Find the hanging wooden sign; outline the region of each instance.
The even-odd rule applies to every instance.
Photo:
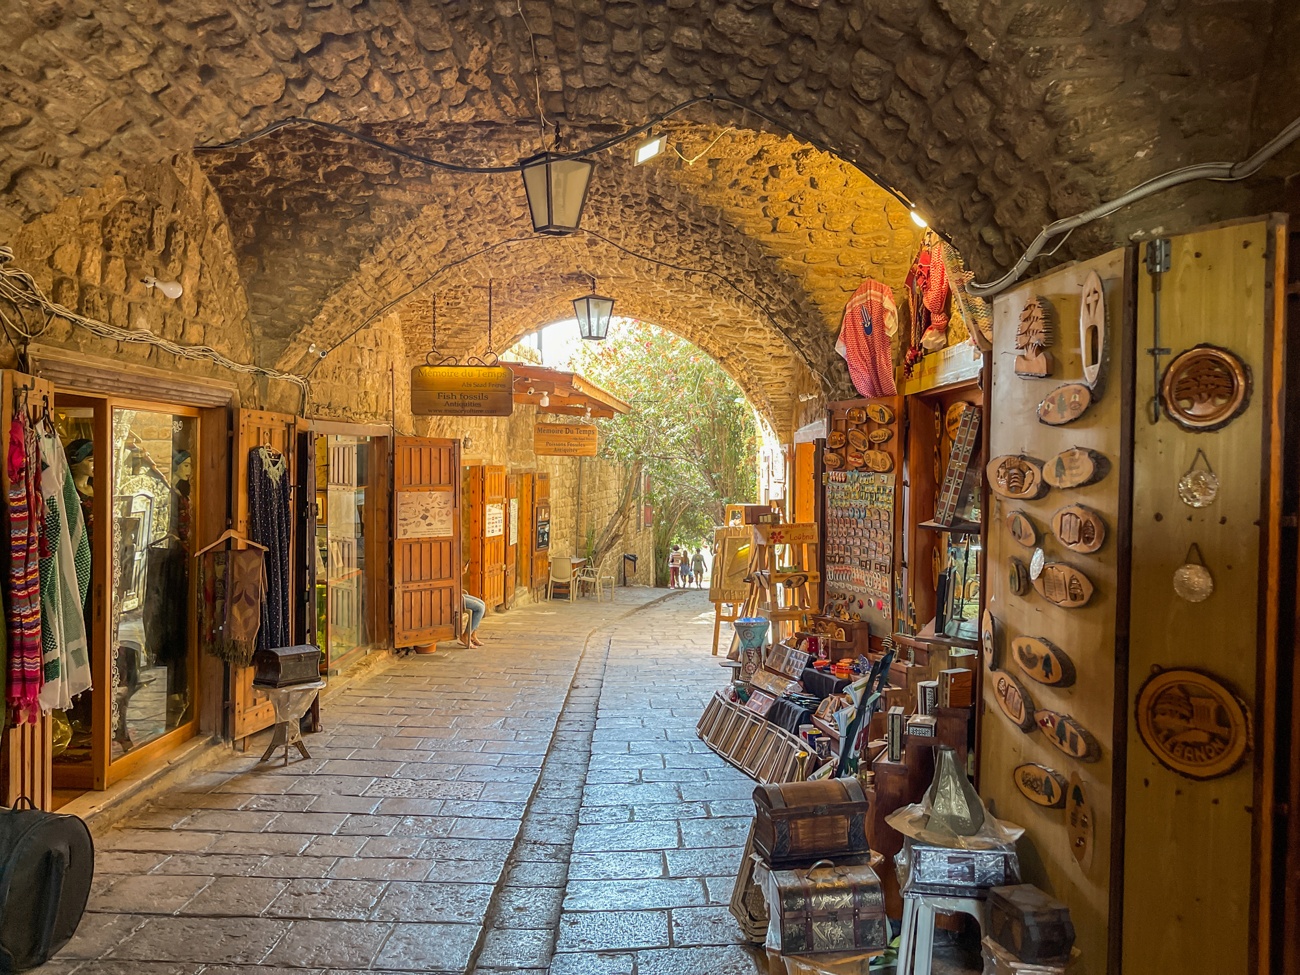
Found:
[[[1065,805],[1067,781],[1063,775],[1047,767],[1032,763],[1027,763],[1016,767],[1013,771],[1013,781],[1020,792],[1034,804],[1047,808],[1060,808]]]
[[[1015,374],[1023,378],[1045,378],[1051,374],[1053,367],[1052,355],[1046,351],[1055,341],[1054,311],[1048,299],[1036,295],[1027,301],[1020,317],[1014,344],[1019,351],[1014,368]]]
[[[1014,500],[1032,500],[1040,497],[1047,491],[1047,485],[1044,480],[1041,464],[1037,461],[1022,455],[1002,455],[992,459],[986,467],[987,478],[990,486],[998,495]]]
[[[1023,547],[1031,549],[1037,544],[1038,534],[1033,522],[1023,510],[1016,509],[1007,516],[1006,523],[1012,538]]]
[[[1082,505],[1071,505],[1057,511],[1053,516],[1052,524],[1053,532],[1062,544],[1073,551],[1085,554],[1093,554],[1101,548],[1106,536],[1105,522],[1099,513]]]
[[[1093,584],[1083,572],[1066,563],[1053,562],[1044,564],[1042,571],[1034,581],[1034,587],[1046,600],[1064,608],[1074,609],[1086,605],[1094,592]]]
[[[872,403],[865,408],[867,416],[874,422],[881,425],[889,425],[893,423],[895,418],[894,410],[884,404]]]
[[[594,424],[574,423],[561,423],[536,421],[534,428],[534,453],[540,456],[560,456],[573,457],[596,456],[598,447],[598,429]]]
[[[1076,678],[1076,671],[1071,659],[1060,649],[1045,639],[1033,637],[1019,637],[1012,641],[1012,653],[1022,671],[1030,678],[1040,683],[1064,688],[1074,685]]]
[[[1039,710],[1034,713],[1033,720],[1048,740],[1064,753],[1084,762],[1094,762],[1100,759],[1100,747],[1096,739],[1071,716],[1048,710]]]
[[[1084,381],[1091,387],[1095,387],[1099,376],[1106,349],[1106,314],[1104,290],[1099,274],[1095,270],[1090,272],[1083,285],[1080,316],[1080,348]]]
[[[1042,467],[1043,478],[1052,487],[1060,489],[1070,489],[1090,484],[1102,479],[1109,472],[1109,462],[1103,455],[1089,449],[1075,447],[1063,451],[1045,463]]]
[[[1094,845],[1095,815],[1079,775],[1076,771],[1068,779],[1066,793],[1066,810],[1067,832],[1071,853],[1082,868],[1087,869],[1091,863]]]
[[[994,697],[1003,713],[1023,731],[1029,732],[1033,729],[1035,722],[1035,715],[1033,702],[1023,684],[1013,676],[1002,671],[997,676],[994,686]]]
[[[1231,773],[1241,765],[1251,747],[1252,730],[1250,712],[1246,704],[1224,683],[1213,676],[1189,669],[1170,669],[1156,672],[1142,685],[1136,697],[1135,715],[1138,733],[1143,742],[1161,764],[1180,775],[1201,780],[1217,778]]]
[[[1010,557],[1008,563],[1008,579],[1009,589],[1012,594],[1018,596],[1023,596],[1030,590],[1031,586],[1028,567],[1024,561],[1015,557]]]
[[[411,412],[417,416],[511,416],[513,411],[513,372],[506,366],[425,366],[414,367],[411,372],[410,389]]]
[[[1182,352],[1170,362],[1162,378],[1160,392],[1163,405],[1172,419],[1186,429],[1196,432],[1207,432],[1219,429],[1232,421],[1248,406],[1251,390],[1250,369],[1240,357],[1226,349],[1206,344],[1201,344]]]
[[[1090,387],[1081,383],[1069,383],[1058,387],[1046,396],[1037,407],[1037,414],[1040,422],[1053,426],[1062,426],[1073,422],[1081,417],[1091,405],[1092,395]]]

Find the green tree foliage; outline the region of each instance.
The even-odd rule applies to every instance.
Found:
[[[626,325],[597,347],[586,347],[576,369],[631,404],[631,412],[602,422],[601,449],[605,456],[623,464],[635,479],[648,472],[654,516],[657,581],[667,580],[667,549],[674,541],[694,544],[711,536],[714,526],[723,524],[727,504],[752,502],[756,498],[758,433],[754,416],[739,387],[712,358],[681,337],[652,325],[637,322]]]

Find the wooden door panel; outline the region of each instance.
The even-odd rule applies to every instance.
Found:
[[[537,532],[539,520],[543,518],[549,521],[549,502],[550,494],[549,473],[537,473],[534,480],[533,516],[531,520],[532,537],[530,544],[534,551],[532,570],[534,586],[544,586],[549,578],[549,545],[537,547]]]
[[[460,484],[459,441],[452,440],[402,437],[394,440],[394,504],[396,509],[393,553],[394,645],[398,647],[424,645],[455,636],[459,629],[460,601]]]
[[[505,544],[504,516],[506,476],[505,468],[500,466],[484,466],[483,471],[484,518],[483,554],[484,599],[489,607],[501,606],[505,597]],[[488,535],[489,530],[496,533]]]
[[[518,511],[520,484],[520,475],[508,475],[506,479],[505,495],[504,574],[504,602],[507,607],[513,602],[517,581],[517,563]]]

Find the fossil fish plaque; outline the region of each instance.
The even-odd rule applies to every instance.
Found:
[[[1094,591],[1093,584],[1083,572],[1066,563],[1052,562],[1044,565],[1042,571],[1033,582],[1035,588],[1041,596],[1058,606],[1069,609],[1078,608],[1087,604]]]
[[[1052,458],[1042,466],[1043,477],[1047,484],[1057,489],[1070,489],[1087,485],[1102,479],[1109,470],[1109,463],[1103,455],[1089,449],[1076,447],[1063,451]]]
[[[1096,739],[1071,716],[1048,710],[1039,710],[1034,713],[1033,719],[1046,738],[1062,752],[1084,762],[1094,762],[1100,759],[1100,747]]]
[[[1006,523],[1012,538],[1023,547],[1031,549],[1037,544],[1038,538],[1037,530],[1032,521],[1024,511],[1017,509],[1007,516]]]
[[[1071,659],[1060,649],[1045,639],[1033,637],[1017,637],[1012,644],[1012,653],[1022,671],[1030,678],[1040,683],[1064,688],[1074,685],[1076,678],[1076,671]]]
[[[1046,808],[1062,808],[1066,803],[1066,778],[1059,773],[1042,765],[1027,763],[1016,767],[1013,771],[1013,781],[1021,793],[1033,803]]]
[[[1216,678],[1195,670],[1171,669],[1157,672],[1143,684],[1136,698],[1135,714],[1138,733],[1143,742],[1161,764],[1178,774],[1197,780],[1213,779],[1230,773],[1240,766],[1251,746],[1251,718],[1246,705],[1235,693]]]
[[[1033,729],[1035,722],[1035,715],[1033,702],[1023,684],[1013,676],[1005,672],[999,672],[994,683],[994,696],[999,706],[1006,716],[1023,731],[1029,732]]]
[[[1078,419],[1087,411],[1092,401],[1092,390],[1084,383],[1069,383],[1055,388],[1039,405],[1037,411],[1040,422],[1053,426],[1062,426],[1073,422]]]
[[[1080,316],[1080,346],[1084,381],[1091,387],[1095,387],[1100,374],[1106,348],[1106,313],[1104,291],[1100,277],[1094,269],[1088,276],[1083,285]]]
[[[988,464],[986,469],[989,485],[995,492],[1003,497],[1014,500],[1032,500],[1040,497],[1048,490],[1040,462],[1024,456],[1007,454],[993,458]]]
[[[1057,511],[1054,515],[1052,521],[1053,532],[1062,545],[1076,552],[1084,554],[1093,554],[1101,548],[1106,536],[1106,529],[1104,521],[1099,513],[1082,505],[1071,505]]]
[[[874,422],[881,425],[889,425],[893,423],[895,418],[894,411],[889,407],[883,404],[871,403],[866,408],[866,415]]]

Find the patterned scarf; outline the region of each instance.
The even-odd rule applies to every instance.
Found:
[[[854,386],[861,395],[870,398],[896,395],[891,339],[897,330],[897,314],[892,291],[882,283],[869,278],[863,281],[850,299],[844,311],[841,331],[836,343],[836,350],[846,361]]]
[[[260,549],[208,551],[199,557],[199,590],[202,608],[199,637],[200,644],[204,651],[237,667],[249,666],[255,649],[261,620],[261,607],[266,584],[265,553]]]
[[[7,700],[15,723],[36,722],[40,711],[39,698],[43,680],[43,666],[39,567],[42,506],[38,486],[39,472],[34,434],[23,415],[15,415],[10,427],[7,471],[10,482],[8,501],[11,541],[8,626],[9,648]]]

